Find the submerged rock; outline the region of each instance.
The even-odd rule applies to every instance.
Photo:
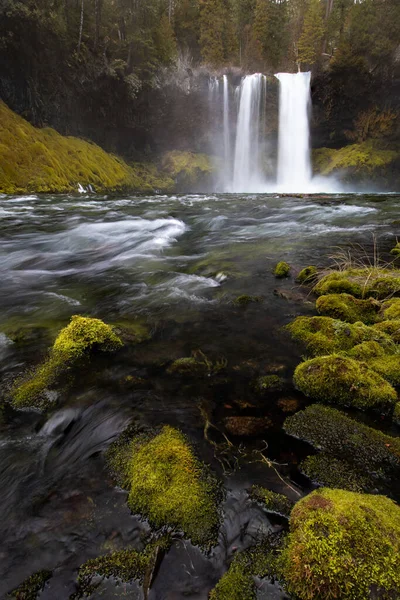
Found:
[[[182,531],[196,544],[206,547],[215,541],[219,522],[218,501],[218,484],[213,474],[196,457],[185,436],[179,431],[166,425],[158,434],[145,434],[135,435],[129,440],[129,435],[111,446],[108,452],[109,464],[118,477],[121,484],[129,490],[128,505],[134,513],[139,513],[149,520],[151,524],[157,528],[168,526]]]
[[[397,394],[393,387],[378,374],[363,363],[350,358],[337,355],[331,355],[312,359],[300,364],[296,369],[294,375],[294,382],[297,388],[307,396],[315,400],[363,409],[376,408],[387,412],[397,399]]]
[[[55,382],[59,375],[69,370],[92,351],[97,350],[109,352],[115,351],[122,346],[122,342],[110,326],[98,319],[78,316],[73,316],[69,325],[60,331],[46,360],[26,376],[17,378],[11,391],[13,405],[18,408],[28,407],[45,408],[48,401],[44,394],[46,389]]]
[[[397,598],[400,594],[400,507],[384,496],[367,495],[341,490],[323,488],[312,493],[298,502],[293,509],[290,518],[290,532],[279,561],[282,574],[289,592],[302,600],[313,598],[336,598],[352,600],[365,600],[375,598]]]

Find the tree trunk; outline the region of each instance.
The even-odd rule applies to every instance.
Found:
[[[80,52],[81,45],[82,39],[83,28],[84,12],[84,0],[81,0],[81,13],[80,22],[79,37],[77,51],[79,55]]]

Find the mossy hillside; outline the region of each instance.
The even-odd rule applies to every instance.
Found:
[[[79,182],[82,186],[92,185],[96,191],[110,191],[126,188],[144,191],[151,191],[160,187],[167,189],[172,188],[172,180],[157,174],[153,168],[145,165],[130,167],[122,159],[109,154],[93,143],[72,137],[64,137],[51,128],[38,129],[10,110],[4,103],[0,101],[0,192],[9,194],[38,192],[51,193],[76,191]]]
[[[206,187],[211,183],[212,178],[216,171],[211,157],[205,154],[175,150],[167,153],[163,156],[161,164],[162,171],[175,182],[178,189],[189,189],[193,190],[199,188]]]
[[[280,261],[282,262],[278,262],[274,269],[273,274],[274,274],[276,278],[284,278],[289,277],[291,268],[289,264],[284,261]]]
[[[317,404],[314,404],[286,419],[284,425],[284,429],[288,434],[303,440],[330,456],[350,463],[357,472],[371,476],[374,480],[397,481],[400,468],[400,438],[394,438],[358,422],[335,409]]]
[[[284,549],[280,558],[282,573],[289,593],[293,594],[301,600],[308,600],[312,598],[335,598],[357,600],[365,600],[379,597],[387,600],[400,596],[400,507],[384,496],[369,495],[341,490],[323,488],[312,493],[298,502],[293,509],[290,519],[290,532]]]
[[[13,405],[18,408],[28,407],[45,408],[47,401],[43,394],[46,389],[55,383],[59,375],[67,371],[92,351],[97,350],[108,352],[114,351],[121,347],[122,343],[111,327],[100,320],[76,315],[71,318],[70,324],[62,330],[57,337],[46,360],[26,376],[18,377],[11,390],[11,394]]]
[[[320,296],[316,302],[317,311],[322,315],[341,320],[350,323],[362,322],[366,324],[372,324],[380,320],[378,313],[381,307],[379,302],[372,298],[366,299],[358,299],[349,294],[343,293],[341,294],[332,294]]]
[[[253,486],[250,491],[250,497],[259,502],[265,507],[266,511],[275,514],[288,518],[294,503],[288,498],[282,494],[274,492],[260,486]]]
[[[314,400],[362,409],[376,408],[387,412],[397,402],[397,394],[393,387],[365,363],[357,361],[351,358],[337,355],[330,355],[315,358],[301,363],[296,369],[294,375],[295,386],[303,393]]]
[[[393,341],[390,336],[376,328],[367,326],[360,322],[353,324],[347,323],[340,320],[329,317],[298,317],[286,327],[295,340],[304,343],[309,353],[315,356],[329,354],[342,351],[347,351],[359,344],[365,341],[378,341],[384,348],[393,346]]]
[[[314,283],[316,279],[318,274],[318,270],[317,267],[313,266],[309,266],[304,268],[299,272],[299,273],[296,279],[297,282],[301,284],[310,284]]]
[[[400,271],[396,269],[372,267],[366,267],[364,268],[351,268],[340,271],[332,271],[323,276],[314,287],[313,291],[319,296],[336,293],[346,293],[358,298],[367,298],[372,297],[378,299],[385,299],[400,293]]]
[[[351,491],[360,492],[371,491],[374,487],[372,480],[367,476],[353,469],[351,465],[346,461],[338,459],[325,453],[309,456],[299,464],[299,470],[315,484],[325,487],[343,489]]]
[[[35,573],[29,577],[18,587],[8,594],[7,598],[12,598],[18,600],[36,600],[41,592],[44,588],[46,583],[52,576],[52,571],[43,570]]]
[[[119,482],[129,489],[128,504],[133,512],[142,514],[157,528],[168,526],[182,531],[196,544],[204,546],[210,545],[215,540],[219,522],[218,501],[218,484],[211,472],[198,460],[184,435],[180,431],[165,425],[159,434],[151,435],[136,435],[129,441],[129,435],[110,449],[109,462],[114,471],[119,472]]]
[[[322,175],[329,175],[346,171],[345,177],[352,179],[355,177],[368,178],[384,175],[396,161],[399,155],[397,148],[388,148],[384,145],[372,140],[368,140],[361,143],[353,144],[338,149],[322,148],[313,151],[313,161],[314,171]]]

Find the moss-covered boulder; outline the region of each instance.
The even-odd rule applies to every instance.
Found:
[[[299,464],[299,470],[310,479],[313,483],[323,487],[336,488],[359,492],[371,491],[374,487],[371,478],[355,470],[347,461],[338,459],[325,453],[309,456]]]
[[[166,175],[174,180],[177,191],[201,191],[210,187],[216,171],[214,163],[211,157],[205,154],[195,153],[185,151],[174,150],[164,154],[161,165],[163,171]]]
[[[285,419],[284,429],[287,433],[305,441],[326,454],[351,464],[356,471],[370,476],[379,483],[379,480],[397,482],[400,466],[400,438],[394,438],[358,422],[335,409],[316,404]]]
[[[69,325],[60,331],[46,360],[31,372],[16,379],[11,390],[11,396],[13,405],[18,408],[33,407],[41,409],[46,407],[48,400],[44,393],[47,388],[55,383],[58,377],[76,365],[91,352],[97,350],[105,352],[113,352],[122,346],[122,342],[110,326],[98,319],[79,316],[73,316]]]
[[[273,272],[276,278],[284,278],[289,277],[291,268],[289,264],[285,261],[281,261],[280,263],[279,261],[275,267]]]
[[[326,355],[332,353],[349,350],[355,346],[365,341],[376,341],[384,347],[393,347],[393,341],[390,336],[374,327],[367,326],[360,322],[352,324],[328,317],[299,317],[287,326],[287,329],[295,340],[299,341],[305,344],[307,351],[314,355]]]
[[[349,294],[341,293],[343,294],[332,294],[320,296],[317,300],[316,305],[317,310],[320,314],[350,323],[362,322],[366,324],[371,324],[376,322],[379,318],[378,313],[381,307],[379,302],[372,298],[364,300],[356,298]]]
[[[384,496],[368,495],[342,490],[322,488],[299,501],[293,509],[290,519],[290,532],[280,560],[283,575],[289,592],[302,600],[308,600],[312,598],[337,598],[343,600],[365,600],[375,598],[396,598],[400,596],[400,507]]]
[[[303,268],[299,273],[296,279],[297,282],[301,284],[311,284],[315,282],[318,274],[318,270],[317,267],[313,266],[310,266]]]
[[[52,577],[52,571],[42,570],[35,573],[29,577],[18,587],[8,594],[7,598],[11,599],[12,598],[18,600],[36,600],[40,594],[43,590],[47,581]]]
[[[307,396],[317,401],[349,406],[360,409],[377,408],[383,411],[387,411],[397,402],[397,394],[393,387],[378,374],[362,362],[357,361],[351,358],[337,355],[330,355],[315,358],[301,363],[296,369],[294,375],[294,382],[297,388]]]
[[[400,320],[390,320],[386,321],[383,321],[372,326],[376,331],[382,332],[391,337],[391,338],[395,344],[400,344]]]
[[[274,492],[263,487],[259,486],[253,486],[250,491],[250,497],[255,500],[261,503],[267,512],[288,518],[294,503],[288,498],[282,494]]]
[[[73,137],[64,137],[51,128],[38,129],[10,110],[4,103],[0,101],[0,193],[10,194],[39,192],[50,193],[78,191],[78,183],[85,187],[90,185],[97,191],[109,191],[127,188],[142,191],[153,191],[160,188],[168,190],[173,188],[173,181],[166,176],[157,174],[154,168],[143,165],[130,166],[121,159],[107,153],[94,143]]]
[[[372,267],[367,267],[363,268],[351,268],[340,271],[333,271],[328,273],[320,279],[313,289],[318,296],[332,294],[346,293],[358,298],[365,298],[372,297],[378,299],[385,299],[389,297],[400,293],[400,270],[395,269]]]
[[[382,305],[381,311],[383,320],[400,320],[400,298],[393,298],[385,301]]]
[[[108,454],[109,465],[117,473],[120,483],[129,490],[128,504],[132,511],[146,517],[155,528],[166,526],[182,531],[196,544],[206,546],[215,541],[219,522],[218,501],[219,487],[215,478],[206,466],[199,461],[185,436],[179,431],[166,425],[158,434],[146,434],[134,435],[131,439],[125,438],[110,447]]]

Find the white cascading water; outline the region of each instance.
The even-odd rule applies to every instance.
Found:
[[[260,163],[261,150],[260,146],[261,140],[261,129],[265,105],[266,77],[261,74],[253,74],[243,78],[240,87],[240,95],[236,134],[235,151],[233,167],[233,178],[231,190],[236,193],[261,191],[260,188],[265,182]]]
[[[227,75],[223,75],[223,135],[224,167],[223,171],[224,187],[226,188],[230,181],[232,172],[231,163],[232,154],[231,147],[230,115],[230,103],[229,92],[230,94],[229,81]]]
[[[310,152],[310,138],[309,115],[311,105],[310,84],[311,72],[294,74],[288,73],[279,73],[274,76],[280,81],[279,114],[279,133],[277,179],[277,189],[282,192],[308,192],[312,186],[312,172]]]

